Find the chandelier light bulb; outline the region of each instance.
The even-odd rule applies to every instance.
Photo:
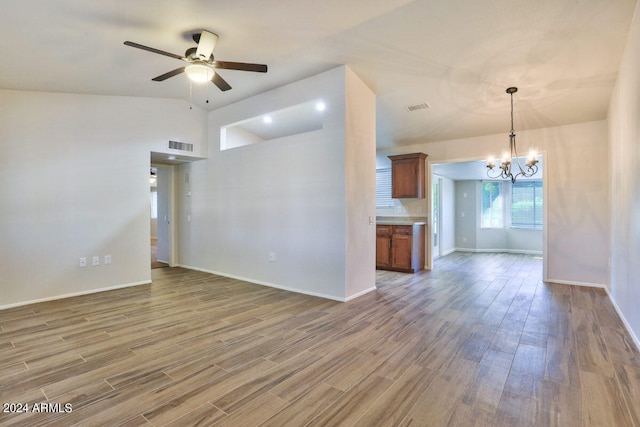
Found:
[[[197,83],[203,83],[209,81],[213,78],[214,73],[213,69],[208,66],[203,64],[196,63],[186,67],[185,72],[190,80]]]

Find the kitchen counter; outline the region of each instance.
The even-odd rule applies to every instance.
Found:
[[[426,225],[426,221],[421,221],[401,220],[381,220],[376,222],[377,225],[410,225],[408,226],[417,225]]]
[[[427,217],[376,217],[376,224],[379,225],[410,225],[408,226],[417,225],[427,225]]]

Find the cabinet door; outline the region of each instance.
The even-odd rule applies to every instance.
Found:
[[[392,198],[414,198],[418,197],[418,160],[410,158],[408,159],[394,160],[392,164]]]
[[[403,234],[394,234],[392,237],[392,261],[391,263],[393,268],[412,270],[412,236]]]
[[[391,267],[391,237],[388,235],[376,234],[376,267]]]

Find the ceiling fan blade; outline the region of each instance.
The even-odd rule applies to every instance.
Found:
[[[219,74],[214,72],[214,74],[211,80],[221,91],[226,91],[231,89],[231,87]]]
[[[213,64],[214,68],[248,71],[267,73],[267,65],[263,64],[243,63],[238,62],[218,61],[216,60]]]
[[[202,60],[207,61],[211,56],[214,48],[218,39],[217,35],[207,31],[203,30],[198,39],[198,46],[196,52],[196,56]]]
[[[164,51],[150,47],[146,46],[133,42],[129,41],[125,41],[124,43],[125,45],[148,51],[154,53],[162,55],[181,60],[185,59],[181,56]]]
[[[177,75],[183,72],[185,72],[184,71],[186,67],[181,67],[156,77],[151,80],[156,81],[163,81],[169,78]]]

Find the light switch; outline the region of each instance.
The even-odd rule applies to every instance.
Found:
[[[93,266],[97,266],[100,265],[100,257],[98,256],[93,256],[92,259],[92,264]]]

